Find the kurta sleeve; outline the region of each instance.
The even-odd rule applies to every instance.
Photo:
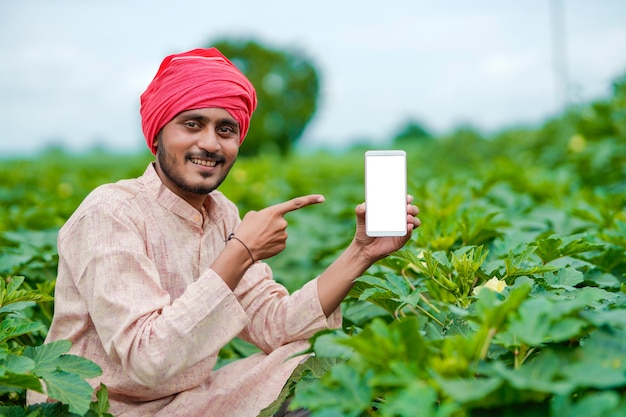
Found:
[[[271,270],[265,263],[258,263],[246,274],[235,290],[235,295],[251,320],[239,337],[256,345],[264,351],[269,352],[279,346],[298,340],[306,340],[321,330],[340,327],[342,320],[340,308],[338,308],[327,318],[322,310],[317,289],[317,278],[310,281],[301,288],[290,295],[284,287],[273,280]]]
[[[310,281],[301,288],[290,295],[284,286],[274,281],[272,270],[266,262],[257,262],[246,273],[233,292],[250,321],[239,335],[242,339],[252,343],[267,353],[290,342],[306,340],[321,330],[340,327],[342,322],[341,311],[339,307],[327,318],[322,310],[317,289],[317,278]],[[237,207],[229,200],[219,195],[219,205],[225,207],[225,216],[224,220],[228,231],[235,231],[241,221]]]
[[[215,354],[248,324],[249,318],[237,299],[220,277],[209,269],[174,300],[160,285],[160,272],[146,253],[146,245],[141,231],[133,224],[105,209],[95,207],[73,224],[70,238],[60,241],[60,252],[64,258],[63,264],[71,266],[70,272],[82,299],[86,302],[90,317],[107,354],[121,365],[131,378],[146,386],[153,386],[187,369],[196,363]]]

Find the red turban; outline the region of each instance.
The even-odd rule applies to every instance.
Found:
[[[241,145],[249,129],[250,119],[257,104],[256,92],[253,86],[241,71],[229,60],[215,48],[207,49],[196,49],[186,52],[167,56],[162,62],[156,75],[146,90],[141,96],[140,112],[142,121],[142,129],[148,146],[154,155],[156,151],[153,144],[159,131],[178,114],[184,111],[202,108],[217,107],[225,109],[239,124]]]

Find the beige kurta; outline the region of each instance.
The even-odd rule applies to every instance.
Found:
[[[291,295],[272,279],[271,269],[260,261],[249,269],[233,292],[209,266],[225,246],[225,238],[238,227],[240,220],[236,206],[216,190],[208,196],[204,216],[164,186],[150,164],[142,177],[99,187],[89,195],[60,231],[58,239],[59,267],[55,297],[55,312],[47,341],[68,339],[74,344],[70,352],[90,359],[103,367],[103,376],[89,381],[95,387],[102,381],[108,388],[112,414],[116,416],[185,416],[254,416],[275,399],[294,368],[302,358],[289,358],[307,348],[307,339],[320,330],[341,325],[341,312],[336,310],[327,320],[319,304],[316,279]],[[236,336],[253,343],[264,352],[213,371],[219,350]],[[29,403],[46,400],[29,392]]]

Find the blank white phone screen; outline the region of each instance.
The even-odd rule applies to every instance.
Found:
[[[407,205],[406,196],[407,192],[406,179],[406,153],[402,151],[367,151],[365,155],[365,172],[366,228],[366,235],[371,236],[404,236],[407,231]]]

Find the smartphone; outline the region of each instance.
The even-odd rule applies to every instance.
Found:
[[[365,152],[365,191],[366,213],[366,234],[372,237],[395,236],[404,236],[407,232],[407,205],[406,152],[402,150],[370,150]]]

